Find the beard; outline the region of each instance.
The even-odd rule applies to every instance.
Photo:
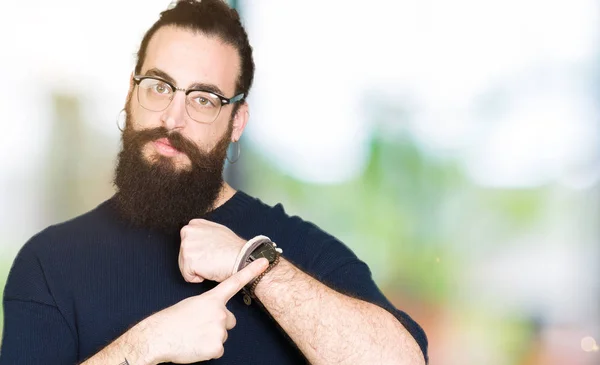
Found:
[[[199,149],[196,144],[180,134],[161,127],[152,129],[134,130],[130,118],[129,108],[126,108],[127,114],[125,128],[122,134],[122,148],[118,156],[113,183],[117,190],[113,200],[119,214],[132,226],[158,230],[168,233],[176,233],[192,219],[201,218],[213,209],[223,185],[223,171],[226,155],[232,132],[231,120],[226,132],[211,151],[205,152]],[[149,161],[142,155],[146,145],[161,138],[167,138],[171,146],[187,156],[192,164],[187,168],[178,168],[170,157],[152,153]]]

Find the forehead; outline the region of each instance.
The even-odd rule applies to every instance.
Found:
[[[201,33],[171,26],[167,26],[159,29],[152,37],[147,47],[145,60],[141,70],[142,74],[153,68],[157,68],[169,74],[175,81],[178,87],[186,88],[190,85],[196,83],[212,84],[220,88],[229,97],[234,96],[236,81],[240,71],[240,61],[238,53],[234,47],[223,42],[218,37],[209,37]]]

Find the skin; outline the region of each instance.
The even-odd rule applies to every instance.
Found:
[[[236,258],[245,241],[225,226],[201,219],[194,219],[181,229],[179,265],[184,280],[194,283],[209,280],[221,282],[215,289],[198,296],[188,298],[141,321],[104,349],[83,364],[120,364],[126,358],[130,364],[155,364],[163,362],[188,363],[218,358],[223,355],[223,343],[227,338],[227,333],[235,324],[235,316],[224,307],[227,301],[248,282],[266,269],[265,260],[259,260],[232,276],[231,272]],[[382,308],[336,292],[300,270],[282,257],[280,263],[264,276],[255,291],[257,297],[312,364],[425,364],[423,356],[416,342],[396,318]],[[210,83],[220,88],[226,97],[233,97],[240,64],[239,56],[233,47],[224,44],[217,39],[174,28],[161,28],[149,43],[147,57],[141,73],[156,68],[168,73],[179,87],[186,88],[196,82]],[[178,131],[205,150],[211,149],[225,132],[231,116],[231,106],[224,107],[219,116],[212,124],[200,124],[190,119],[185,110],[183,93],[178,92],[169,107],[164,112],[151,112],[140,107],[135,97],[131,100],[134,128],[151,128],[162,126]],[[190,162],[187,156],[151,142],[142,151],[149,162],[157,153],[172,158],[176,169],[189,169]],[[234,117],[232,141],[240,139],[248,119],[248,105],[243,103]],[[220,206],[236,192],[225,182],[215,206]],[[131,83],[130,97],[135,89]]]

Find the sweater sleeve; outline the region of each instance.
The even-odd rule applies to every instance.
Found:
[[[36,240],[40,236],[36,236],[22,247],[14,261],[9,273],[3,296],[4,326],[0,351],[0,365],[41,364],[74,364],[77,360],[77,347],[74,336],[65,319],[57,307],[47,284],[42,266],[35,251]]]

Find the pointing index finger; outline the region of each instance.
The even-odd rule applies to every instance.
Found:
[[[222,298],[226,302],[228,301],[247,284],[262,273],[267,268],[269,264],[268,260],[264,258],[261,258],[251,263],[212,289],[211,292]]]

